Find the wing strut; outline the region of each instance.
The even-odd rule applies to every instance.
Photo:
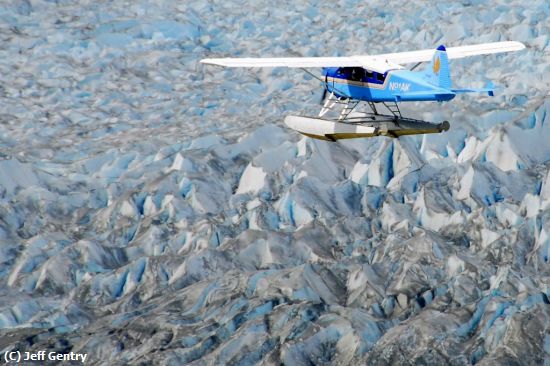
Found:
[[[411,71],[412,71],[420,65],[423,63],[421,62],[419,62],[415,64],[410,70]]]

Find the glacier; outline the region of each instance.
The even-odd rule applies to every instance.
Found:
[[[244,365],[528,364],[550,365],[550,103],[549,4],[542,0],[481,2],[315,1],[224,1],[142,1],[8,0],[0,4],[0,247],[0,352],[49,350],[86,353],[91,364]],[[522,52],[451,61],[451,74],[456,87],[481,87],[491,80],[498,86],[494,97],[465,95],[445,104],[421,103],[402,104],[403,114],[434,121],[449,120],[452,128],[447,133],[393,139],[382,137],[333,143],[306,138],[284,127],[284,115],[294,112],[316,113],[322,90],[315,79],[298,71],[278,68],[258,70],[207,68],[197,62],[204,57],[327,56],[404,51],[503,40],[521,41],[528,47]]]

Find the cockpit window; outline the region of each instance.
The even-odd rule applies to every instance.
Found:
[[[377,73],[376,74],[376,80],[382,83],[384,82],[385,78],[385,74]]]

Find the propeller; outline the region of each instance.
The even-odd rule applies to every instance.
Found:
[[[323,90],[323,93],[319,103],[321,105],[323,105],[327,95],[327,90],[326,86]]]
[[[324,87],[322,96],[319,103],[320,105],[324,105],[325,100],[327,96],[328,90],[328,71],[327,73],[324,69]]]

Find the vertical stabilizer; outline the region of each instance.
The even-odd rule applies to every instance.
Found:
[[[448,59],[445,47],[441,44],[435,51],[434,55],[430,63],[425,71],[425,75],[430,83],[442,88],[447,89],[452,89],[452,84],[450,76],[449,60]]]

